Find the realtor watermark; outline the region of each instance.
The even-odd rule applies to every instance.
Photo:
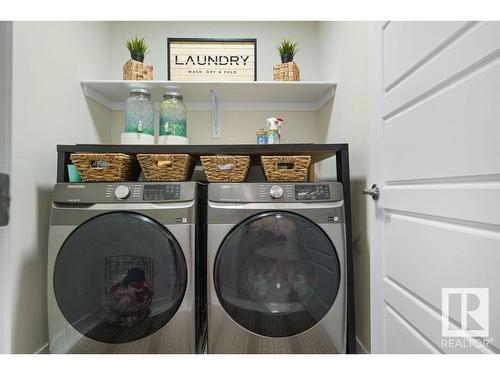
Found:
[[[468,348],[486,346],[487,348],[492,340],[489,336],[489,288],[442,288],[442,333],[441,346],[444,348]]]

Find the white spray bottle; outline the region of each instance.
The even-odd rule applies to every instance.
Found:
[[[267,122],[268,130],[268,144],[280,144],[281,127],[284,121],[280,118],[269,118],[265,121]]]

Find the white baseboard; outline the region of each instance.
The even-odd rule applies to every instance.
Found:
[[[41,348],[34,352],[36,353],[33,354],[49,354],[49,345],[47,342],[46,344],[41,347]]]
[[[369,353],[361,343],[357,336],[356,339],[356,353],[359,354],[369,354]]]

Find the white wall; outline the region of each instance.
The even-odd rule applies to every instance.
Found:
[[[254,144],[256,140],[256,131],[260,128],[265,126],[265,119],[272,117],[277,117],[285,119],[282,135],[283,142],[292,143],[320,143],[319,135],[318,112],[286,112],[254,111],[244,112],[220,111],[220,138],[212,138],[212,124],[211,111],[191,111],[187,112],[187,135],[190,144]],[[111,118],[111,143],[120,143],[120,137],[124,129],[124,111],[113,111]],[[159,124],[159,113],[155,112],[155,124]],[[155,129],[155,135],[158,136],[158,125]]]
[[[12,46],[12,22],[0,21],[0,115],[0,172],[4,173],[9,171],[10,167],[10,122],[11,100],[11,88],[12,58],[11,54]]]
[[[365,349],[370,350],[370,343],[369,250],[367,238],[367,198],[361,195],[361,190],[367,185],[368,161],[368,35],[367,22],[319,22],[318,47],[321,52],[321,80],[333,80],[338,83],[332,112],[332,105],[327,105],[319,112],[320,135],[321,143],[348,143],[350,160],[354,263],[357,336]],[[331,171],[335,169],[332,159],[319,166],[317,173],[322,180],[332,178]]]
[[[56,143],[92,143],[107,142],[109,135],[110,113],[91,100],[85,100],[78,81],[85,78],[105,79],[109,77],[109,24],[103,23],[15,22],[13,32],[12,176],[11,237],[9,286],[11,290],[10,313],[12,331],[9,351],[17,353],[32,353],[44,347],[48,340],[47,325],[46,288],[47,278],[46,274],[47,232],[50,207],[50,194],[56,178]]]
[[[11,107],[12,52],[12,22],[0,22],[0,172],[10,174],[10,147]],[[9,279],[8,274],[9,266],[8,250],[10,247],[10,226],[0,227],[0,354],[5,353],[9,351],[10,345],[7,338],[10,334],[11,329],[7,301],[9,300],[10,290],[6,285]]]
[[[111,79],[122,79],[122,67],[130,56],[124,44],[127,39],[134,36],[144,37],[151,48],[144,61],[154,66],[154,79],[165,80],[167,76],[167,37],[183,37],[236,38],[240,37],[257,38],[257,80],[272,80],[272,70],[274,64],[281,63],[276,48],[283,38],[289,37],[298,43],[299,52],[295,59],[301,71],[301,80],[318,80],[320,76],[317,67],[318,54],[317,43],[317,22],[234,22],[220,21],[216,22],[111,22]]]

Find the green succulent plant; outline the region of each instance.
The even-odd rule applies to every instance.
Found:
[[[296,42],[292,42],[289,38],[285,38],[285,40],[284,38],[278,47],[277,46],[277,51],[280,56],[291,55],[292,57],[295,56],[298,51]]]
[[[126,46],[130,52],[131,55],[145,55],[148,49],[148,46],[143,38],[134,37],[126,41]]]

